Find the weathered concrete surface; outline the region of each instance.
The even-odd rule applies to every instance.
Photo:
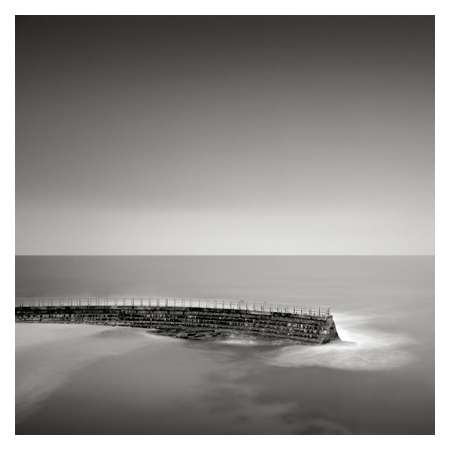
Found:
[[[16,322],[73,323],[82,323],[149,328],[162,333],[187,338],[198,338],[204,336],[216,336],[231,332],[236,332],[274,338],[285,338],[312,344],[323,344],[339,338],[332,315],[318,316],[302,315],[283,312],[266,312],[213,308],[189,307],[171,307],[159,306],[155,307],[129,306],[17,306],[15,312]]]

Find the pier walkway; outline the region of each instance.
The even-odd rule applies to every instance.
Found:
[[[15,318],[17,322],[60,323],[84,323],[115,326],[124,326],[146,328],[168,335],[186,338],[197,338],[226,335],[232,333],[248,334],[274,338],[285,338],[306,343],[324,344],[338,338],[334,320],[328,308],[307,308],[287,305],[234,301],[175,298],[146,298],[142,297],[120,298],[87,297],[85,298],[59,297],[57,298],[16,298]]]
[[[16,297],[16,306],[26,306],[30,307],[41,306],[61,306],[78,307],[85,306],[148,307],[169,307],[202,308],[245,311],[264,312],[281,312],[302,316],[325,317],[330,316],[330,307],[311,307],[262,302],[250,302],[243,300],[210,299],[172,297]]]

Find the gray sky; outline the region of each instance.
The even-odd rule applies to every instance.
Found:
[[[221,17],[52,17],[17,17],[16,28],[16,252],[22,254],[433,254],[434,250],[434,17]]]

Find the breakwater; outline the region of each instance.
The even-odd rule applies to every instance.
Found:
[[[285,338],[311,344],[323,344],[338,338],[335,324],[329,309],[312,309],[281,305],[247,303],[242,301],[235,302],[176,299],[142,299],[106,299],[90,298],[88,299],[35,299],[31,301],[17,301],[15,312],[15,322],[67,323],[82,323],[147,328],[162,333],[184,338],[199,338],[207,336],[218,336],[231,333],[240,333],[272,338]]]

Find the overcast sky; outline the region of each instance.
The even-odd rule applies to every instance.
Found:
[[[53,17],[18,17],[16,23],[16,248],[18,254],[432,254],[434,250],[434,17],[131,17]]]

